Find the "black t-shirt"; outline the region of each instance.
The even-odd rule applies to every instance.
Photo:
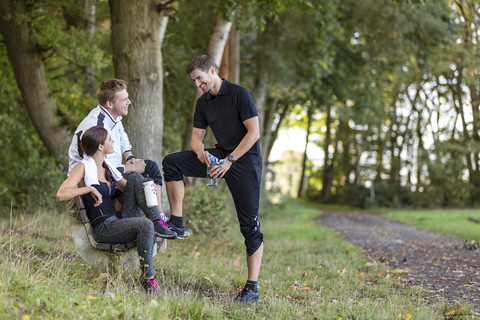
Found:
[[[218,144],[217,146],[227,154],[233,151],[239,144],[248,131],[242,122],[258,115],[254,102],[252,93],[242,86],[228,82],[224,79],[218,94],[214,96],[209,93],[203,94],[197,101],[193,124],[194,128],[205,129],[210,126]],[[250,161],[257,162],[261,161],[261,155],[259,141],[257,140],[250,150],[245,153],[238,161]]]

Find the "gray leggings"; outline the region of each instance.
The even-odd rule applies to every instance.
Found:
[[[94,239],[99,242],[110,243],[126,243],[136,241],[138,253],[141,259],[141,266],[143,274],[146,278],[154,275],[152,262],[154,242],[154,228],[153,221],[161,219],[157,207],[147,208],[146,201],[143,189],[143,176],[137,173],[134,173],[129,175],[124,193],[124,197],[122,207],[120,214],[120,218],[114,216],[101,223],[94,228]],[[147,218],[142,217],[142,211],[144,212]]]

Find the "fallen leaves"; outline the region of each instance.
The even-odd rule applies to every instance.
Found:
[[[237,256],[233,263],[234,266],[238,266],[240,262],[241,258],[242,257]]]
[[[347,270],[348,269],[344,268],[342,269],[338,269],[337,272],[338,273],[342,275],[346,275],[345,274]]]

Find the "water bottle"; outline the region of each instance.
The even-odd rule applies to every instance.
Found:
[[[143,183],[146,200],[147,207],[152,208],[150,207],[158,206],[157,195],[156,197],[155,191],[155,187],[153,179],[149,178],[147,178],[147,180]]]
[[[218,183],[218,178],[213,178],[210,174],[210,168],[215,165],[217,164],[221,164],[225,163],[225,160],[223,159],[220,160],[216,157],[211,154],[209,154],[210,165],[208,166],[207,167],[207,176],[206,174],[207,180],[207,187],[217,187]]]

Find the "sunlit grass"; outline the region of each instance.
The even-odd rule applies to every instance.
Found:
[[[169,241],[167,250],[153,258],[157,276],[164,291],[164,298],[153,298],[143,293],[136,284],[139,275],[133,271],[111,274],[101,273],[88,266],[76,253],[70,234],[70,222],[67,213],[39,212],[33,215],[12,215],[11,219],[1,220],[0,247],[0,297],[1,301],[0,319],[20,319],[25,316],[35,319],[273,319],[406,319],[439,319],[446,311],[459,306],[428,305],[423,302],[420,289],[403,286],[402,280],[385,267],[365,259],[360,250],[346,242],[336,232],[315,223],[320,211],[306,208],[293,200],[280,205],[262,208],[261,215],[262,226],[265,236],[265,250],[259,285],[261,301],[258,305],[238,306],[232,300],[246,280],[245,250],[237,224],[232,224],[231,231],[220,238],[209,238],[198,234],[184,241]],[[462,306],[462,315],[471,314],[471,307]]]
[[[389,217],[418,227],[424,229],[438,232],[465,240],[475,240],[476,242],[480,242],[480,210],[466,209],[419,210],[413,209],[394,209],[386,209],[382,211]]]

